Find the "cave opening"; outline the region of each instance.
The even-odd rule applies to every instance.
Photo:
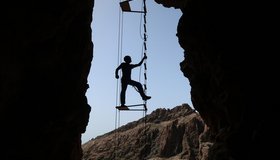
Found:
[[[158,108],[172,108],[185,103],[189,104],[192,107],[190,95],[190,88],[188,80],[183,74],[180,69],[180,63],[184,58],[183,50],[179,44],[176,36],[178,20],[182,14],[180,10],[172,8],[166,8],[152,1],[148,1],[147,4],[147,68],[147,88],[147,94],[151,95],[152,99],[147,102],[148,114]],[[115,113],[115,108],[117,96],[116,94],[117,81],[114,76],[114,71],[118,64],[118,48],[119,20],[120,12],[119,3],[110,1],[103,2],[99,1],[95,1],[95,5],[93,13],[92,28],[92,39],[94,46],[94,56],[92,62],[91,70],[88,79],[89,88],[86,95],[88,99],[89,104],[92,108],[88,125],[86,131],[82,136],[83,143],[97,136],[101,135],[114,129]],[[140,62],[143,43],[141,36],[141,14],[129,13],[123,13],[123,33],[122,50],[123,56],[128,54],[132,57],[132,62],[136,63]],[[126,95],[127,104],[136,104],[142,100],[139,95],[132,87],[128,87]],[[144,113],[140,112],[138,113],[124,113],[122,120],[123,124],[133,121],[142,117]],[[142,83],[144,78],[139,75],[143,71],[142,67],[133,71],[132,76],[134,79]],[[132,7],[137,9],[141,8],[142,3],[133,3]]]

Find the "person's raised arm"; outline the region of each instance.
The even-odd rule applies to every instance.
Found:
[[[140,66],[144,61],[146,58],[147,60],[147,56],[144,56],[141,61],[137,64],[134,66],[136,67]]]

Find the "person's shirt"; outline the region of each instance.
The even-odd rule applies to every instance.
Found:
[[[136,67],[136,65],[127,63],[123,63],[121,64],[122,74],[122,79],[125,80],[131,80],[131,75],[132,69]]]

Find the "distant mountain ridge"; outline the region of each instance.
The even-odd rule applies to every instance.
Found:
[[[202,160],[207,159],[208,148],[213,144],[209,140],[209,136],[208,129],[201,118],[198,113],[187,104],[183,104],[172,109],[165,109],[163,108],[157,109],[145,117],[133,122],[131,122],[113,131],[97,137],[89,141],[82,145],[83,153],[83,160],[111,160],[115,159],[126,160],[142,160],[146,159],[151,160],[178,160],[182,159],[195,160]]]

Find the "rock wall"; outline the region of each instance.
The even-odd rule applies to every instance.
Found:
[[[275,8],[271,4],[259,2],[245,2],[216,0],[212,1],[204,0],[155,0],[167,7],[181,8],[183,14],[178,25],[178,30],[177,34],[179,42],[184,51],[185,59],[181,64],[181,69],[184,74],[190,81],[193,106],[197,109],[215,137],[215,142],[209,153],[209,159],[213,160],[238,159],[273,159],[269,157],[277,156],[277,152],[275,148],[268,143],[272,142],[279,143],[275,136],[279,133],[271,128],[277,125],[277,113],[273,111],[274,106],[279,106],[278,98],[275,94],[279,88],[279,78],[274,77],[279,67],[276,55],[273,55],[277,49],[273,38],[277,30],[275,18]]]
[[[206,160],[208,155],[208,150],[212,143],[208,141],[210,136],[208,130],[208,129],[199,115],[187,104],[183,104],[172,109],[159,108],[140,120],[129,123],[111,132],[95,138],[89,141],[82,146],[83,147],[84,155],[83,160],[113,159],[124,160],[169,160]]]
[[[1,4],[1,37],[0,72],[0,111],[1,143],[0,160],[16,160],[20,159],[33,160],[78,160],[82,158],[81,141],[81,135],[85,130],[89,117],[90,107],[87,103],[85,93],[88,87],[87,80],[93,54],[93,47],[91,39],[91,25],[93,6],[94,0],[59,0],[37,1],[33,0],[23,1],[6,1]]]

